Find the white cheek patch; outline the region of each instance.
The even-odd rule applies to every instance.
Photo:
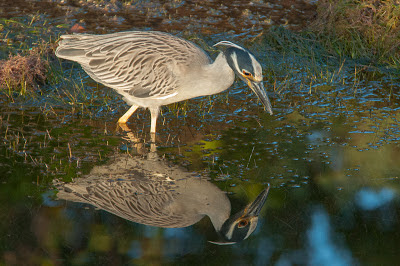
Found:
[[[255,217],[255,219],[254,217],[250,223],[250,227],[244,239],[247,239],[252,233],[256,228],[258,223],[258,217]]]
[[[230,240],[231,240],[233,236],[233,232],[237,224],[236,222],[234,225],[230,227],[228,233],[227,231],[226,238]]]
[[[263,77],[262,76],[262,68],[258,61],[255,58],[251,53],[250,55],[250,59],[251,57],[252,64],[254,71],[254,79],[257,81],[262,81]]]
[[[234,62],[234,67],[235,67],[237,72],[240,73],[241,73],[241,69],[240,71],[237,61],[237,56],[235,52],[233,52],[231,56],[232,58],[233,64]]]

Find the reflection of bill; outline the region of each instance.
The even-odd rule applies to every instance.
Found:
[[[262,191],[255,200],[235,215],[230,216],[231,206],[225,193],[204,178],[193,175],[180,168],[168,166],[165,161],[158,159],[145,159],[124,154],[119,156],[109,165],[94,167],[87,177],[78,179],[70,183],[64,183],[58,186],[58,198],[70,201],[86,203],[107,211],[128,220],[138,223],[153,226],[168,228],[176,228],[185,227],[195,224],[205,216],[209,216],[214,227],[221,237],[215,244],[231,244],[247,238],[256,228],[259,214],[267,198],[269,187]]]

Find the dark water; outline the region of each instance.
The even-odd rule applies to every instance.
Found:
[[[125,19],[113,19],[115,24],[103,25],[104,15],[97,24],[96,9],[91,6],[50,3],[54,10],[45,16],[49,23],[73,25],[81,18],[86,30],[98,32],[135,28],[179,31],[180,13],[189,8],[194,19],[187,31],[201,37],[193,41],[205,46],[231,35],[232,41],[249,45],[263,65],[267,87],[275,114],[268,115],[243,83],[236,82],[228,92],[215,96],[199,98],[164,108],[158,122],[157,150],[150,153],[149,135],[150,117],[148,111],[141,110],[127,123],[133,134],[128,134],[117,127],[116,122],[128,107],[110,90],[93,83],[78,67],[63,63],[65,77],[43,96],[31,99],[1,97],[0,134],[2,139],[0,147],[0,261],[6,265],[95,265],[159,265],[163,264],[250,265],[394,265],[399,259],[398,249],[400,242],[399,205],[400,146],[399,81],[398,72],[327,60],[315,62],[308,58],[278,52],[258,39],[252,44],[252,39],[268,26],[256,21],[281,9],[277,17],[284,18],[289,12],[285,1],[275,7],[262,9],[253,7],[266,4],[262,2],[244,3],[245,9],[250,10],[234,29],[219,21],[226,16],[218,0],[209,5],[182,2],[172,10],[171,4],[159,4],[153,13],[145,13],[151,2],[142,2],[141,14],[148,19],[127,20],[128,15],[119,10],[110,11]],[[270,184],[269,196],[260,215],[257,228],[245,241],[232,245],[216,245],[209,242],[218,238],[211,220],[206,217],[193,225],[182,228],[164,228],[143,225],[99,209],[76,199],[59,200],[64,181],[71,185],[83,181],[92,185],[101,184],[100,177],[112,185],[142,178],[144,174],[153,171],[179,179],[180,174],[172,171],[168,164],[176,164],[185,168],[192,179],[199,179],[211,187],[192,193],[198,195],[206,191],[214,192],[230,202],[233,214],[240,211]],[[18,16],[23,12],[40,12],[42,2],[30,2],[17,8],[1,7],[8,18]],[[153,156],[166,160],[150,169],[143,166]],[[138,173],[127,166],[133,160],[142,162]],[[131,199],[146,193],[131,191]],[[294,28],[307,20],[299,16]],[[215,16],[204,15],[212,6]],[[294,2],[292,9],[297,10],[301,2]],[[308,5],[299,14],[312,11]],[[256,26],[248,26],[249,16]],[[179,191],[179,186],[167,190]],[[285,24],[277,19],[275,24]]]

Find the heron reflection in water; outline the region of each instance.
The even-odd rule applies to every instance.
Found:
[[[260,193],[256,199],[236,214],[230,216],[231,208],[230,201],[224,192],[203,177],[196,176],[176,166],[169,166],[165,161],[154,156],[150,159],[144,159],[138,156],[134,157],[128,154],[119,154],[110,165],[94,167],[89,175],[84,178],[79,178],[70,183],[63,183],[58,185],[58,199],[89,204],[123,218],[137,223],[164,228],[178,228],[190,226],[198,222],[205,216],[209,217],[216,231],[222,237],[218,241],[210,242],[216,244],[232,244],[248,238],[256,228],[258,221],[258,217],[268,195],[269,186]]]

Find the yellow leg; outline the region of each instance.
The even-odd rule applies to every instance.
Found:
[[[132,114],[136,111],[139,106],[133,105],[132,105],[128,111],[118,120],[118,123],[123,124],[125,124]]]

